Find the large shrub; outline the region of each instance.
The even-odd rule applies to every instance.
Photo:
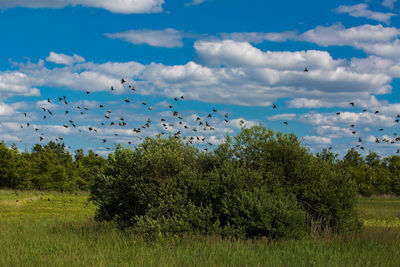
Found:
[[[331,162],[326,161],[314,156],[304,148],[294,135],[277,134],[261,126],[256,126],[249,129],[245,129],[233,139],[229,138],[211,153],[204,153],[175,137],[163,138],[148,138],[134,150],[119,147],[108,158],[104,173],[96,178],[91,189],[91,198],[98,207],[96,215],[97,220],[116,220],[121,227],[131,227],[134,231],[145,234],[195,232],[208,234],[212,233],[240,237],[266,236],[276,238],[300,237],[317,221],[324,227],[340,232],[357,230],[359,224],[354,207],[355,203],[355,187],[351,179]]]

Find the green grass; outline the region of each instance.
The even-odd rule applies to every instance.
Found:
[[[70,194],[64,193],[31,191],[27,192],[17,192],[6,190],[0,190],[0,266],[364,266],[400,266],[400,225],[383,224],[367,225],[361,234],[349,236],[320,237],[274,242],[266,240],[252,240],[246,241],[221,239],[217,237],[191,237],[161,238],[150,242],[131,234],[121,232],[109,223],[98,223],[93,220],[95,206],[87,203],[87,193]],[[400,215],[400,198],[361,198],[359,202],[359,211],[365,222],[373,220],[395,221]]]

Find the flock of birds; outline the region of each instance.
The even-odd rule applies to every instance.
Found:
[[[193,130],[193,135],[183,136],[183,140],[185,140],[192,144],[198,142],[208,145],[209,147],[214,146],[212,142],[199,133],[209,132],[215,130],[215,126],[211,125],[210,119],[219,114],[214,107],[206,117],[195,116],[196,127],[190,126],[184,122],[183,115],[176,110],[172,104],[168,104],[169,109],[176,119],[168,122],[166,118],[161,118],[160,125],[164,130],[177,130],[170,132],[174,137],[179,138],[183,135],[182,130]],[[119,121],[112,121],[110,117],[113,112],[110,108],[106,108],[103,104],[99,104],[97,108],[104,111],[104,115],[103,120],[99,126],[103,127],[112,127],[114,126],[125,127],[129,124],[123,115],[119,115]],[[65,108],[64,115],[69,116],[73,110],[82,115],[89,111],[89,106],[79,106],[73,107],[68,101],[66,96],[58,97],[58,103],[64,104]],[[146,129],[151,127],[153,120],[149,117],[143,124],[131,130],[136,133],[139,140],[143,139],[140,134]],[[393,141],[386,138],[379,139],[377,136],[374,142],[378,143],[382,142],[390,144],[395,144],[400,141],[400,137],[395,132]],[[63,125],[64,128],[78,128],[81,133],[83,128],[78,126],[78,122],[68,118]],[[48,119],[48,116],[54,116],[54,112],[49,108],[41,106],[42,116],[42,120]],[[353,148],[365,150],[362,138],[358,136],[356,144]],[[128,83],[125,79],[121,79],[121,84],[125,87],[127,83],[129,88],[133,93],[136,90],[135,85]],[[64,137],[60,136],[54,140],[65,148]],[[141,103],[144,108],[151,112],[152,108],[145,100]],[[87,126],[87,130],[95,134],[98,132],[98,128],[91,126]],[[350,125],[352,135],[358,135],[357,134],[355,123]],[[224,123],[229,123],[229,113],[222,114]],[[45,135],[40,132],[38,141],[43,142],[47,141]],[[183,95],[172,99],[176,103],[185,99]],[[241,127],[246,127],[246,123],[244,119],[240,119],[239,123]],[[30,127],[32,125],[28,122],[20,125],[21,128]],[[106,138],[101,138],[100,142],[104,144],[111,142]],[[36,126],[32,126],[35,132],[39,133],[40,129]],[[400,119],[400,114],[395,118],[394,122],[399,123]],[[353,108],[357,106],[353,101],[348,104]],[[122,101],[129,104],[131,99],[127,98]],[[272,103],[272,110],[277,109],[277,105]],[[180,124],[182,131],[174,127]],[[283,121],[283,125],[289,125],[288,121]],[[49,104],[53,102],[49,97],[47,100]],[[114,87],[110,86],[110,91],[115,91]],[[85,91],[86,95],[92,94],[90,91]],[[25,117],[29,117],[29,113],[23,113]],[[304,68],[305,73],[309,72],[308,68]],[[336,115],[340,116],[342,112],[337,112]],[[114,137],[118,137],[118,133],[114,133]],[[128,141],[128,145],[132,145],[132,141]],[[400,153],[400,149],[397,149],[396,153]],[[378,109],[373,113],[378,114]],[[106,147],[107,151],[112,148]],[[162,132],[159,134],[163,135],[166,133]],[[366,112],[367,108],[361,111]],[[382,128],[378,131],[383,132]],[[203,150],[208,151],[207,147]],[[330,146],[328,150],[333,149]]]
[[[161,118],[160,122],[160,126],[165,130],[175,129],[175,125],[180,125],[182,129],[192,130],[194,134],[189,136],[183,136],[183,140],[185,140],[192,144],[196,142],[204,143],[211,147],[213,143],[202,135],[196,135],[196,133],[215,131],[215,126],[211,125],[210,119],[217,116],[218,112],[214,107],[206,117],[195,116],[196,127],[190,126],[184,122],[184,118],[183,115],[174,109],[174,105],[168,103],[168,107],[172,114],[178,121],[169,121],[165,118]],[[110,118],[113,111],[102,104],[99,104],[97,108],[104,111],[104,117],[98,128],[91,126],[87,126],[87,130],[93,134],[98,133],[99,128],[111,127],[116,126],[123,127],[127,127],[128,123],[123,114],[117,116],[119,121],[114,121]],[[81,115],[85,114],[89,111],[89,107],[80,105],[73,107],[65,95],[61,97],[58,97],[58,102],[64,105],[66,109],[63,113],[66,116],[70,116],[73,111],[77,112]],[[145,129],[150,128],[153,122],[152,118],[148,118],[143,124],[131,130],[136,133],[139,140],[143,140],[142,136],[140,135]],[[38,126],[34,126],[29,122],[20,125],[21,128],[30,127],[39,134],[39,142],[47,142],[45,135],[40,130]],[[78,128],[80,133],[83,131],[76,121],[68,117],[63,125],[64,128]],[[49,116],[54,116],[56,113],[49,108],[44,106],[40,106],[42,112],[41,119],[45,120],[49,119]],[[65,147],[64,136],[55,137],[55,141]],[[145,100],[140,104],[149,111],[152,111],[152,107]],[[182,134],[182,130],[177,130],[171,133],[175,138],[180,138]],[[229,123],[229,113],[224,113],[223,118],[225,123]],[[183,95],[172,99],[176,103],[185,99]],[[137,91],[134,84],[129,84],[128,87],[133,92]],[[103,144],[109,143],[109,139],[103,138],[99,141]],[[241,126],[245,126],[245,120],[241,119],[239,122]],[[124,103],[130,103],[131,101],[129,97],[123,100]],[[125,79],[121,79],[121,84],[124,85],[128,82]],[[53,102],[49,97],[46,104],[52,104]],[[115,91],[114,86],[110,86],[110,91]],[[29,118],[29,113],[23,113],[26,118]],[[113,133],[114,137],[118,137],[119,133]],[[86,95],[91,94],[90,90],[85,92]],[[161,135],[167,134],[164,132],[160,132]],[[111,149],[110,147],[106,147],[107,151]],[[203,149],[208,152],[208,147]],[[131,145],[132,141],[126,142]],[[72,147],[68,146],[69,150]]]

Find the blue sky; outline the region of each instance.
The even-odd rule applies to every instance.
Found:
[[[2,42],[0,52],[0,138],[8,144],[15,143],[22,149],[30,148],[33,144],[57,139],[71,147],[71,151],[78,148],[93,149],[104,156],[117,143],[134,146],[144,138],[162,132],[166,134],[179,132],[201,148],[210,148],[223,140],[225,134],[236,134],[244,124],[246,127],[260,123],[277,131],[296,133],[313,153],[330,146],[335,153],[342,155],[350,148],[357,146],[360,152],[376,151],[383,155],[395,154],[400,145],[396,139],[399,125],[395,120],[400,111],[400,20],[399,16],[400,2],[394,0],[374,1],[299,1],[189,0],[185,1],[169,0],[37,0],[0,0],[0,30]],[[66,95],[67,104],[57,99]],[[135,84],[135,92],[130,91],[129,84]],[[198,124],[207,122],[213,129]],[[172,115],[176,110],[183,119]],[[133,132],[134,128],[142,128],[140,133]],[[166,119],[167,127],[163,126],[161,119]],[[128,81],[122,86],[121,77]],[[109,119],[104,117],[110,109]],[[223,121],[228,112],[228,122]],[[151,123],[143,128],[149,118]]]

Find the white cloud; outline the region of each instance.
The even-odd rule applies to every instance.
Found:
[[[355,99],[369,103],[372,95],[390,93],[392,78],[389,73],[376,72],[361,68],[357,62],[353,64],[345,60],[334,60],[328,52],[315,50],[290,52],[286,51],[263,51],[248,43],[225,40],[223,41],[196,41],[195,48],[199,54],[200,62],[191,62],[181,65],[168,65],[152,63],[145,65],[135,62],[110,62],[99,64],[91,62],[75,63],[57,68],[49,69],[42,60],[37,63],[15,64],[16,70],[3,73],[0,72],[0,94],[4,97],[21,94],[25,95],[38,93],[37,87],[46,86],[57,88],[67,88],[86,91],[109,91],[112,85],[115,93],[128,91],[127,84],[136,84],[136,94],[175,97],[185,95],[186,99],[217,103],[234,104],[250,106],[266,106],[281,98],[289,98],[288,107],[330,107],[334,106],[349,107],[349,102]],[[124,86],[120,83],[122,77],[128,82]],[[305,66],[309,68],[309,72],[303,72]]]
[[[346,29],[342,24],[336,24],[329,27],[319,26],[304,33],[297,38],[301,40],[315,43],[321,46],[328,46],[332,45],[343,46],[351,46],[357,49],[362,49],[365,53],[390,58],[400,58],[400,41],[398,38],[400,35],[400,29],[393,27],[384,27],[381,25],[364,25],[348,28]]]
[[[345,128],[336,126],[326,125],[322,125],[313,129],[318,135],[331,138],[336,138],[352,136],[352,130],[349,128]]]
[[[31,96],[36,96],[40,95],[39,89],[32,87],[31,88],[32,78],[25,73],[18,71],[8,71],[4,72],[0,72],[0,99],[5,98],[16,95]]]
[[[305,143],[310,144],[331,144],[332,142],[331,138],[319,136],[304,136]]]
[[[188,6],[199,5],[205,2],[207,0],[192,0],[191,2],[185,3],[185,6]]]
[[[341,13],[346,13],[354,17],[362,17],[370,19],[375,20],[389,24],[390,22],[391,17],[396,16],[396,14],[392,13],[387,13],[372,11],[368,9],[368,5],[364,3],[363,3],[355,5],[349,6],[342,5],[335,9],[336,12]]]
[[[235,128],[240,129],[244,127],[247,128],[249,128],[253,126],[259,125],[259,123],[255,121],[249,120],[244,119],[246,118],[236,118],[238,119],[233,119],[229,121],[229,125]],[[245,123],[242,123],[243,122]]]
[[[178,47],[182,47],[183,43],[182,39],[183,37],[183,33],[171,28],[167,28],[163,30],[131,30],[123,32],[115,33],[106,33],[105,35],[110,38],[115,39],[120,39],[135,44],[146,44],[151,46],[160,47],[173,48]]]
[[[321,46],[326,46],[335,45],[342,46],[346,45],[358,48],[362,48],[364,44],[370,44],[394,41],[400,34],[400,29],[393,27],[385,27],[381,25],[371,25],[367,24],[349,28],[345,28],[342,24],[337,24],[327,27],[319,26],[304,33],[299,36],[299,39],[315,43]]]
[[[397,1],[398,0],[383,0],[382,5],[388,8],[393,9],[395,4]]]
[[[297,33],[296,31],[287,31],[285,32],[278,33],[272,32],[267,33],[261,32],[246,32],[226,33],[222,33],[220,34],[223,39],[228,39],[241,42],[260,43],[265,41],[278,42],[284,42],[288,40],[293,39],[296,37]]]
[[[76,63],[81,63],[85,61],[86,60],[82,57],[78,55],[74,54],[73,56],[69,56],[64,54],[59,54],[54,52],[50,52],[49,56],[46,59],[46,61],[51,62],[58,64],[68,65],[72,65]]]
[[[293,113],[287,113],[285,114],[281,114],[270,116],[267,117],[268,120],[272,121],[287,120],[291,120],[295,119],[297,115]]]
[[[248,43],[249,42],[241,42],[230,40],[224,40],[222,41],[197,41],[195,44],[195,48],[203,62],[209,65],[215,65],[228,64],[234,66],[243,66],[266,67],[285,70],[298,70],[302,72],[305,67],[315,68],[332,69],[342,64],[342,62],[333,60],[329,53],[322,51],[314,50],[290,52],[286,51],[281,52],[277,51],[270,51],[264,52]]]
[[[0,102],[0,116],[8,116],[14,114],[15,111],[13,107],[10,105],[3,103]]]
[[[88,7],[102,8],[114,13],[130,14],[139,13],[148,13],[161,12],[163,3],[164,5],[164,0],[56,0],[58,1],[50,0],[2,0],[0,3],[0,8],[12,8],[16,7],[35,8],[62,8],[68,6],[76,6],[80,5]]]
[[[332,107],[337,105],[337,103],[333,103],[328,101],[324,101],[316,99],[302,98],[295,98],[297,99],[289,100],[288,102],[288,106],[292,108],[315,108],[328,107]]]
[[[299,116],[299,121],[307,124],[324,125],[347,125],[354,124],[358,127],[369,126],[377,127],[382,126],[386,126],[390,127],[395,125],[393,116],[375,114],[374,112],[358,112],[360,113],[352,112],[341,112],[340,115],[332,114],[322,114],[314,112],[305,114]]]
[[[400,63],[398,60],[391,58],[384,58],[376,56],[370,56],[366,58],[353,58],[351,62],[351,66],[354,70],[358,72],[369,73],[385,73],[390,76],[396,78],[400,77]]]

